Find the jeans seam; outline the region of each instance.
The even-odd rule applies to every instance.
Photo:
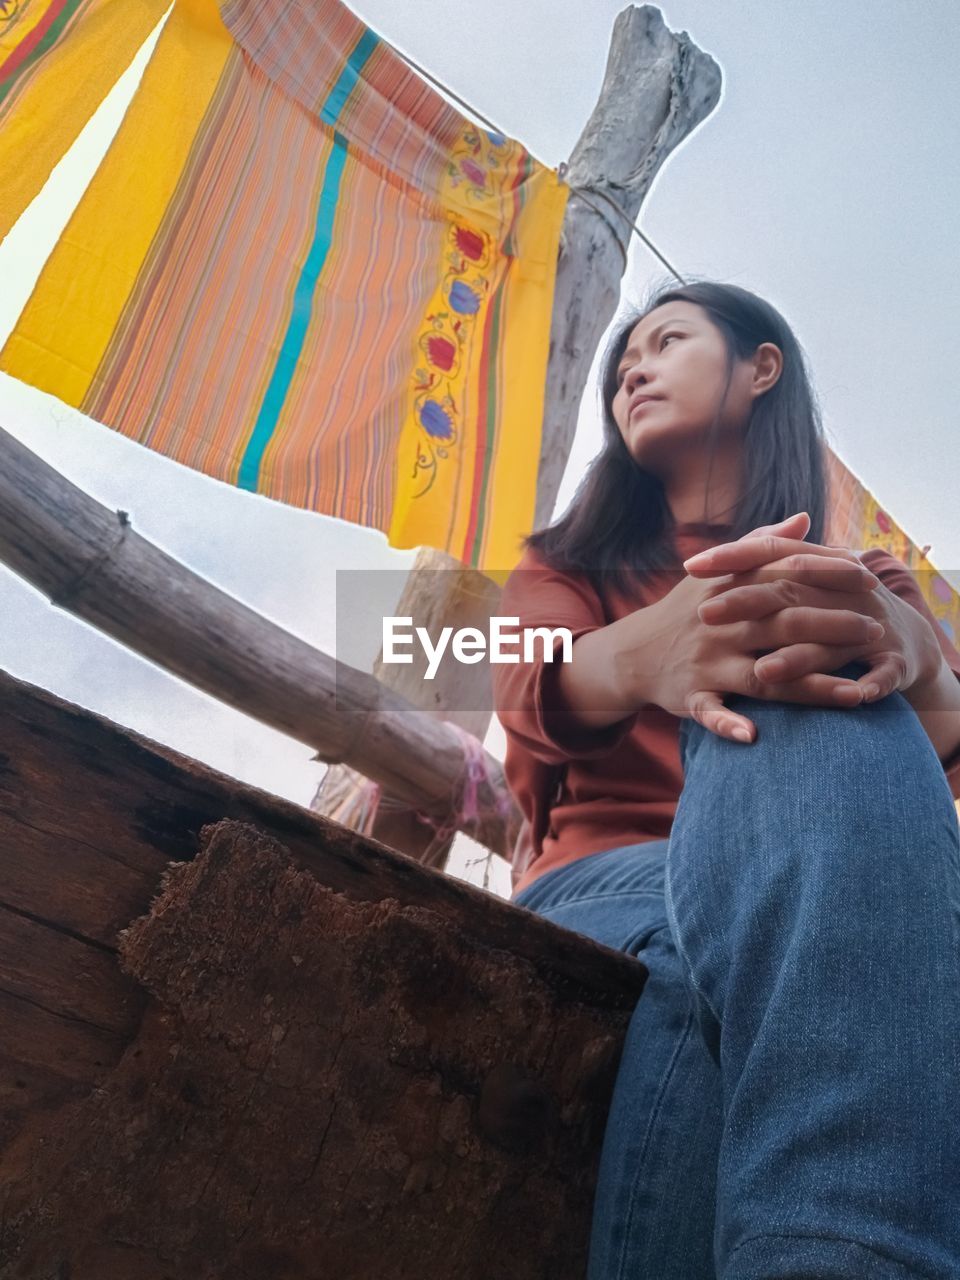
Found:
[[[904,1268],[923,1280],[938,1280],[932,1273],[917,1271],[892,1255],[876,1247],[848,1237],[826,1235],[814,1232],[759,1232],[737,1244],[730,1254],[728,1261],[732,1260],[740,1249],[758,1240],[814,1240],[832,1244],[836,1243],[851,1244],[883,1260]]]
[[[670,924],[676,950],[686,970],[691,985],[714,1019],[718,1027],[722,1027],[722,1021],[710,1000],[697,981],[689,958],[686,952],[680,935],[679,924],[673,902],[673,898],[670,886],[669,866],[668,864],[665,880],[664,896],[666,913]]]
[[[651,1135],[661,1108],[666,1090],[673,1076],[683,1047],[692,1032],[694,1023],[694,1016],[691,1012],[687,1018],[682,1032],[678,1039],[647,1120],[643,1143],[633,1175],[631,1191],[624,1232],[624,1242],[629,1241],[636,1205],[637,1191],[647,1156]],[[624,1280],[624,1266],[626,1258],[625,1247],[618,1261],[616,1280]]]
[[[598,893],[581,896],[572,896],[556,901],[552,901],[541,905],[542,909],[552,909],[573,903],[589,902],[609,898],[615,898],[619,899],[629,896],[637,896],[658,898],[662,897],[662,890],[628,890],[612,891],[608,893]],[[527,908],[535,911],[540,908]]]

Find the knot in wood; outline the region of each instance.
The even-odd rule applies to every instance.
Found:
[[[530,1078],[515,1063],[500,1063],[489,1072],[481,1088],[477,1118],[478,1128],[489,1140],[510,1151],[534,1152],[543,1148],[554,1134],[558,1121],[558,1107],[550,1091],[540,1082]]]

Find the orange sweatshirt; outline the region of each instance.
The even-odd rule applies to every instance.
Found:
[[[678,747],[679,718],[650,703],[618,723],[598,729],[580,726],[572,717],[560,693],[557,679],[561,668],[562,637],[554,639],[553,662],[543,660],[539,643],[534,661],[492,665],[495,707],[506,734],[505,776],[525,819],[512,858],[512,893],[513,897],[544,873],[585,856],[624,844],[668,837],[684,780]],[[663,597],[683,575],[682,561],[700,550],[724,541],[729,526],[688,523],[676,525],[677,569],[652,576],[627,595],[605,589],[599,595],[585,575],[560,572],[549,567],[538,552],[528,548],[505,584],[497,612],[518,619],[520,627],[569,627],[573,641]],[[909,569],[889,553],[876,548],[860,553],[863,562],[890,590],[913,606],[932,623],[948,665],[960,680],[960,654],[929,609]],[[944,766],[953,795],[960,800],[960,755],[958,751]]]

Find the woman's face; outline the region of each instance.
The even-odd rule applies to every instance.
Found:
[[[699,305],[685,301],[670,301],[654,309],[637,323],[631,333],[619,365],[619,382],[612,406],[613,416],[627,447],[636,463],[663,476],[693,451],[705,449],[710,427],[720,406],[726,375],[726,344],[722,334]],[[754,394],[755,361],[737,360],[718,426],[718,445],[740,439],[749,419]]]

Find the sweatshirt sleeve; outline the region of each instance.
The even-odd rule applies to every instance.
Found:
[[[518,662],[493,664],[492,677],[495,709],[505,732],[541,762],[560,765],[572,758],[591,759],[607,755],[627,736],[636,723],[639,712],[600,729],[581,725],[573,716],[560,690],[558,679],[562,664],[563,635],[556,635],[548,648],[552,661],[545,660],[544,643],[535,642],[532,661],[525,662],[522,642],[514,648]],[[505,584],[498,609],[500,616],[517,619],[521,638],[526,627],[568,628],[573,644],[581,636],[607,625],[601,600],[586,575],[562,572],[551,568],[529,547]]]
[[[946,663],[960,681],[960,653],[951,641],[946,631],[929,607],[916,581],[914,572],[890,553],[880,548],[872,548],[858,553],[860,559],[883,583],[889,590],[907,602],[925,617],[933,629]],[[960,748],[942,764],[954,799],[960,800]]]

